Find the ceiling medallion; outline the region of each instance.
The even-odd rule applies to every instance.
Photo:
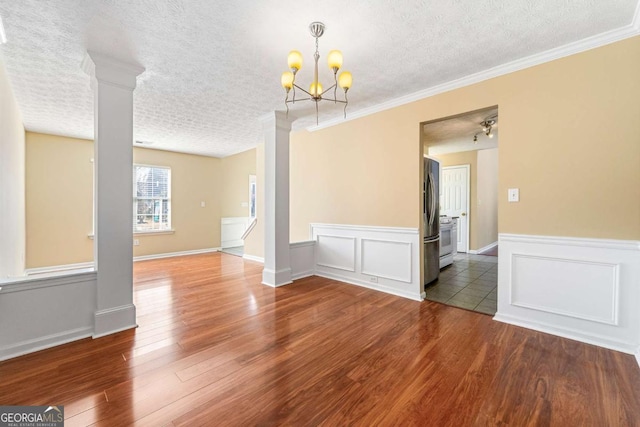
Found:
[[[293,50],[288,54],[288,65],[291,71],[284,72],[281,77],[281,85],[286,91],[285,103],[287,114],[289,110],[288,104],[308,100],[315,102],[316,112],[316,124],[318,124],[318,103],[323,100],[344,104],[344,116],[346,119],[346,110],[348,102],[347,93],[352,84],[352,76],[350,72],[344,70],[338,77],[337,73],[342,65],[343,60],[342,53],[338,50],[331,50],[327,56],[328,67],[333,71],[334,77],[334,84],[330,87],[323,91],[323,88],[318,78],[318,61],[320,57],[318,50],[318,39],[324,34],[325,26],[322,22],[312,22],[309,27],[311,35],[315,38],[315,43],[316,49],[314,55],[315,65],[313,82],[311,84],[308,91],[296,84],[296,78],[297,72],[302,68],[302,55],[299,51]],[[339,85],[344,91],[344,100],[337,100],[337,88]],[[309,96],[305,98],[296,98],[296,88]],[[324,96],[327,92],[333,91],[333,98],[328,98]],[[292,99],[289,99],[289,92],[292,91]]]

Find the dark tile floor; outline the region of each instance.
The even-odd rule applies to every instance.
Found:
[[[494,256],[474,255],[461,253],[455,256],[453,264],[442,269],[438,280],[428,285],[426,289],[426,299],[495,316],[497,309],[497,278],[498,258]]]

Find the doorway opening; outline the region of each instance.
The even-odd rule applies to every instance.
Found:
[[[441,253],[440,271],[437,279],[425,285],[426,299],[492,315],[497,311],[497,288],[498,266],[497,248],[498,238],[498,165],[499,123],[498,107],[495,106],[421,124],[421,140],[425,156],[440,163],[439,205],[441,229],[441,237],[452,229],[453,247],[452,263]]]

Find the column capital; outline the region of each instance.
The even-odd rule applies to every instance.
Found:
[[[282,130],[291,131],[292,123],[298,118],[289,113],[288,115],[282,111],[273,111],[259,117],[259,120],[261,123],[265,132],[273,130],[274,126]]]
[[[145,68],[136,64],[126,63],[93,51],[87,51],[81,65],[82,70],[91,77],[93,83],[93,77],[102,83],[103,82],[126,89],[133,90],[136,86],[136,77],[144,72]]]

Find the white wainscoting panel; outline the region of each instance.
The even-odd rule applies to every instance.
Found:
[[[311,235],[316,242],[316,256],[315,275],[326,277],[412,299],[420,301],[424,298],[424,288],[420,279],[420,241],[418,228],[405,228],[320,224],[311,224]]]
[[[90,336],[94,329],[94,314],[96,307],[96,272],[91,272],[16,281],[12,283],[3,283],[0,292],[0,361]]]
[[[636,354],[640,348],[640,242],[628,241],[504,234],[499,235],[499,247],[498,309],[495,319],[501,321],[573,339],[632,354]]]
[[[351,236],[321,235],[317,235],[318,247],[318,253],[317,264],[320,266],[353,272],[355,271],[356,255],[356,238]]]
[[[411,252],[412,246],[411,242],[404,242],[390,241],[361,238],[361,257],[362,273],[366,275],[375,276],[410,283],[412,278],[412,265]]]
[[[251,222],[250,217],[226,217],[221,219],[221,248],[237,247],[244,246],[244,241],[242,240],[242,236]]]
[[[619,276],[618,272],[619,264],[613,264],[579,260],[512,254],[511,301],[512,305],[613,325],[617,325]]]
[[[304,241],[302,242],[290,243],[290,263],[292,280],[296,280],[305,277],[314,275],[315,267],[315,255],[316,241]]]

